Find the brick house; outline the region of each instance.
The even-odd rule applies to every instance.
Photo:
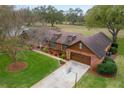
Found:
[[[82,39],[72,45],[68,47],[66,53],[67,51],[66,55],[67,53],[67,57],[70,61],[70,59],[73,60],[77,60],[79,62],[86,64],[91,65],[91,67],[96,68],[97,64],[100,64],[102,62],[106,55],[108,51],[111,46],[111,42],[112,44],[111,40],[103,33],[101,32],[99,33],[98,33],[92,36],[85,38]]]
[[[94,68],[99,64],[102,62],[106,55],[106,54],[111,46],[112,41],[107,37],[104,33],[100,32],[92,36],[86,37],[79,33],[74,33],[61,31],[49,30],[47,34],[46,32],[47,35],[44,34],[42,37],[42,34],[33,34],[33,37],[30,38],[35,39],[33,43],[31,39],[30,42],[31,40],[30,44],[36,47],[40,48],[44,48],[44,47],[49,49],[49,53],[50,53],[56,56],[60,56],[63,53],[67,54],[66,55],[66,59],[69,60],[75,60],[75,61],[89,65]]]

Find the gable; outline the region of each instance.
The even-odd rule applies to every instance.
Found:
[[[78,42],[68,47],[68,49],[69,49],[77,51],[84,52],[88,54],[94,54],[83,42],[79,41]],[[80,49],[80,42],[82,45],[82,49]]]
[[[109,46],[110,46],[112,42],[104,33],[100,32],[94,35],[84,39],[85,40],[81,40],[85,43],[85,45],[89,46],[87,47],[92,51],[100,58],[104,57],[106,55],[106,51],[104,50]]]

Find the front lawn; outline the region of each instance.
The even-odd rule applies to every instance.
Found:
[[[118,54],[119,54],[116,58],[115,60],[118,68],[118,72],[116,76],[117,77],[110,78],[106,78],[99,76],[93,75],[95,74],[89,73],[89,72],[84,75],[77,84],[77,87],[81,87],[96,88],[100,88],[98,87],[102,88],[111,87],[118,87],[118,88],[122,87],[120,88],[124,87],[124,38],[119,38],[119,49]]]
[[[26,69],[20,72],[8,72],[7,69],[8,64],[12,63],[11,62],[9,57],[5,54],[0,54],[0,87],[10,87],[8,88],[13,87],[30,87],[34,84],[48,75],[56,69],[57,69],[59,65],[58,64],[57,60],[48,57],[31,51],[23,51],[18,54],[19,59],[18,57],[18,59],[24,62],[27,62],[28,66]]]

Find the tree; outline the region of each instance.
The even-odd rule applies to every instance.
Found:
[[[73,24],[73,26],[76,22],[77,23],[81,24],[83,21],[83,13],[82,9],[78,8],[74,9],[70,8],[68,11],[67,15],[65,16],[67,16],[67,20]]]
[[[57,20],[57,14],[58,10],[54,7],[52,6],[48,6],[47,9],[47,19],[49,23],[50,21],[52,28],[54,25],[54,24]]]
[[[77,22],[78,24],[82,24],[84,21],[83,10],[79,8],[76,8],[75,11],[77,15]]]
[[[33,9],[32,10],[32,11],[35,16],[36,18],[37,16],[38,21],[42,23],[43,23],[44,26],[47,21],[47,6],[43,5],[45,6],[39,6]]]
[[[1,35],[4,36],[4,37],[1,42],[2,43],[1,46],[2,50],[7,53],[8,53],[8,54],[11,58],[13,62],[17,62],[16,61],[17,52],[21,49],[22,49],[22,47],[24,44],[24,42],[21,42],[21,38],[18,36],[21,34],[22,30],[23,29],[21,29],[24,24],[25,24],[25,20],[23,20],[23,16],[21,11],[20,13],[20,10],[15,10],[13,6],[1,6],[0,8],[1,16],[0,14],[1,23],[0,21],[0,26],[2,33]]]
[[[62,23],[64,19],[63,11],[62,10],[58,11],[54,6],[39,6],[37,7],[32,10],[33,12],[37,17],[42,24],[43,22],[43,26],[45,23],[50,23],[53,28],[55,22],[56,24],[57,22],[60,23]]]
[[[64,19],[65,21],[64,11],[63,10],[59,10],[56,15],[57,19],[57,23],[61,23],[59,24],[63,23]]]
[[[77,17],[77,16],[74,9],[70,8],[68,11],[67,15],[65,16],[67,16],[67,20],[73,24],[74,25],[76,21]]]
[[[99,6],[95,6],[91,9],[87,11],[89,12],[87,12],[85,17],[86,23],[86,24],[89,28],[98,27],[102,28],[107,27],[109,32],[111,33],[113,42],[117,42],[117,36],[120,30],[124,28],[124,20],[123,22],[124,18],[124,6],[118,5],[111,5],[101,6],[97,5]]]
[[[10,17],[12,13],[13,6],[0,6],[0,21],[1,19],[0,24],[0,46],[1,50],[0,48],[1,51],[3,47],[3,42],[5,38],[5,35],[6,31],[10,30],[7,28],[10,27],[11,23],[10,22],[11,18]],[[9,24],[10,24],[10,25],[9,26]]]
[[[34,22],[35,20],[36,22],[35,17],[33,14],[33,12],[28,8],[30,7],[26,8],[23,8],[18,10],[18,12],[22,13],[21,14],[21,18],[22,16],[23,21],[25,21],[25,23],[27,26],[33,24]]]

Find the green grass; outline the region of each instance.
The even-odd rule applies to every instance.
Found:
[[[76,32],[81,33],[85,36],[93,35],[94,34],[100,32],[100,31],[105,33],[106,35],[111,36],[111,35],[106,28],[95,28],[89,29],[85,26],[81,26],[71,25],[54,25],[59,28],[60,28],[64,31],[71,32]],[[122,38],[124,37],[124,30],[122,30],[120,31],[118,36]]]
[[[119,87],[123,88],[124,86],[124,38],[119,38],[118,40],[119,44],[119,48],[118,53],[119,54],[116,58],[115,60],[118,68],[118,72],[116,76],[117,77],[111,78],[106,78],[99,76],[93,75],[95,74],[89,73],[89,72],[84,75],[77,84],[77,87],[82,87],[95,88],[99,88],[97,87],[103,88],[110,87],[108,88],[112,87],[116,87],[121,88]]]
[[[0,54],[0,87],[10,87],[8,88],[15,87],[13,88],[18,87],[30,87],[37,82],[42,79],[55,70],[59,66],[57,60],[53,59],[43,55],[30,51],[23,51],[19,53],[18,54],[18,59],[20,60],[28,63],[28,67],[24,70],[19,72],[13,73],[15,72],[8,72],[7,69],[8,63],[9,65],[11,63],[11,59],[5,54]]]
[[[119,38],[118,41],[119,46],[118,50],[119,54],[124,56],[124,38]]]

